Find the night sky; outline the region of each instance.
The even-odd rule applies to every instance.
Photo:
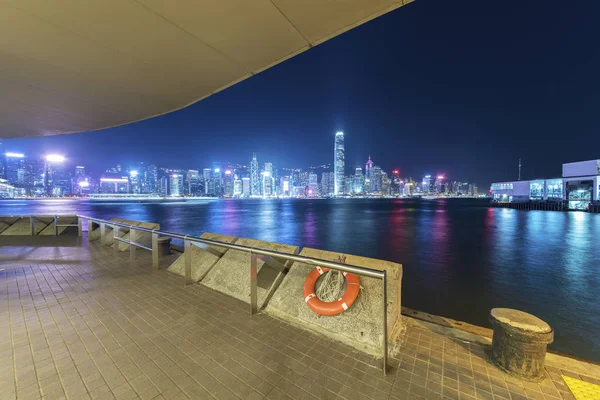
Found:
[[[470,0],[420,0],[359,27],[184,110],[142,122],[96,132],[48,138],[4,140],[6,151],[65,153],[72,160],[95,169],[142,160],[173,168],[203,168],[218,160],[247,163],[255,150],[261,163],[272,160],[276,167],[304,167],[332,162],[334,134],[339,130],[345,131],[347,173],[364,164],[369,156],[385,170],[401,169],[401,175],[420,179],[424,173],[444,173],[452,180],[467,180],[485,187],[492,181],[515,180],[519,156],[523,159],[523,178],[560,176],[562,162],[600,158],[600,1],[540,1],[511,2]]]

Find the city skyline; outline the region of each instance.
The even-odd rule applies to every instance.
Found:
[[[127,163],[105,168],[99,173],[92,173],[83,165],[74,163],[62,154],[44,154],[31,156],[11,151],[3,152],[4,148],[0,142],[0,197],[44,197],[124,195],[139,195],[169,197],[189,197],[262,198],[281,197],[312,198],[323,197],[374,197],[449,196],[478,196],[477,184],[449,178],[443,174],[433,175],[425,174],[422,181],[407,176],[403,177],[398,169],[391,170],[389,174],[369,157],[364,168],[358,166],[348,174],[345,162],[345,137],[343,132],[339,131],[334,134],[334,151],[331,163],[305,169],[296,167],[279,169],[270,161],[259,163],[257,153],[253,153],[249,164],[236,164],[229,162],[217,162],[208,167],[189,169],[172,168],[144,162]]]
[[[275,165],[309,167],[330,158],[332,132],[345,131],[346,165],[349,169],[363,164],[370,154],[384,170],[400,169],[406,175],[416,177],[429,171],[471,180],[486,188],[491,182],[517,179],[519,158],[523,159],[522,179],[558,176],[560,163],[596,158],[600,144],[598,106],[600,57],[591,38],[600,36],[600,28],[593,17],[600,12],[600,4],[587,3],[567,8],[559,1],[546,2],[543,10],[533,4],[522,4],[517,12],[497,4],[468,0],[456,4],[435,0],[411,4],[361,26],[183,110],[141,122],[101,131],[45,138],[6,140],[5,145],[14,151],[29,153],[56,153],[67,148],[71,159],[85,160],[90,170],[100,170],[102,165],[147,160],[180,168],[198,168],[202,163],[223,160],[247,163],[245,153],[256,151],[261,158],[269,158]],[[565,138],[587,146],[563,146]]]

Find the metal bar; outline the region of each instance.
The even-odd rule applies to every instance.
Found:
[[[120,240],[119,233],[119,228],[118,226],[114,226],[113,229],[113,247],[114,255],[117,256],[119,251],[119,238]]]
[[[125,239],[121,237],[116,237],[118,238],[114,238],[114,240],[128,244],[130,244],[130,241],[127,239]]]
[[[58,236],[58,219],[59,219],[58,215],[55,215],[54,219],[55,227],[55,236]]]
[[[30,235],[33,236],[35,235],[35,218],[34,216],[30,216]]]
[[[152,262],[153,270],[158,270],[159,268],[159,255],[158,242],[159,234],[155,232],[152,232],[152,249],[151,247],[152,255]]]
[[[250,254],[251,258],[250,267],[250,295],[251,315],[256,314],[258,310],[257,307],[257,261],[258,255],[251,251]]]
[[[78,235],[78,237],[82,237],[83,227],[83,222],[82,218],[77,217]]]
[[[106,223],[104,222],[100,222],[100,242],[101,246],[104,246],[106,243]]]
[[[79,225],[77,224],[59,224],[55,226],[59,227],[79,227]]]
[[[192,245],[190,240],[186,239],[184,239],[184,246],[185,268],[185,285],[193,284],[192,280],[191,273],[191,247]]]
[[[388,339],[387,316],[387,271],[383,270],[382,286],[383,294],[383,321],[382,319],[383,325],[383,372],[384,376],[387,375],[388,353]]]
[[[141,231],[151,233],[155,232],[162,236],[186,240],[195,243],[202,243],[229,249],[255,253],[261,255],[269,256],[292,261],[300,262],[311,265],[326,267],[345,272],[353,273],[358,275],[382,279],[383,275],[382,271],[373,269],[349,265],[315,258],[296,255],[269,250],[262,249],[254,247],[222,242],[215,240],[200,238],[164,231],[159,231],[151,229],[138,227],[132,228]],[[129,228],[132,226],[115,222],[107,221],[101,219],[91,218],[95,221],[99,221],[112,226],[116,226]],[[91,217],[82,216],[86,218]]]
[[[135,239],[136,233],[134,229],[130,229],[129,233],[130,235],[129,242],[130,240],[130,260],[135,260],[136,254],[136,250]]]

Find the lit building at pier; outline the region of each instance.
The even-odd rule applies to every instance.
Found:
[[[600,200],[600,160],[590,160],[578,162],[566,163],[562,165],[562,177],[558,178],[492,183],[491,192],[493,200],[499,202],[551,201],[566,201],[568,209],[577,210],[587,210],[590,204]],[[474,186],[473,191],[477,191]]]

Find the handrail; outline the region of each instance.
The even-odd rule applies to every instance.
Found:
[[[105,230],[106,225],[113,227],[113,234],[115,241],[115,255],[118,251],[118,243],[126,243],[130,245],[130,258],[135,260],[135,248],[139,247],[152,252],[153,268],[158,270],[158,239],[160,235],[184,240],[185,247],[188,251],[192,243],[199,243],[250,253],[251,259],[250,273],[251,277],[251,311],[253,315],[257,309],[256,301],[257,277],[256,259],[264,257],[273,257],[295,262],[299,262],[311,265],[325,267],[341,271],[382,280],[383,299],[382,303],[383,315],[382,319],[383,337],[383,371],[385,376],[387,372],[388,346],[387,341],[388,336],[387,317],[387,271],[368,268],[340,263],[322,259],[286,253],[249,246],[198,237],[153,229],[76,214],[77,220],[77,225],[72,224],[58,225],[59,215],[49,216],[28,216],[31,221],[33,235],[33,218],[54,217],[56,235],[58,235],[58,227],[78,227],[78,235],[82,237],[82,220],[87,219],[89,230],[93,223],[100,224],[101,236],[101,244],[104,244]],[[152,247],[148,247],[136,242],[136,231],[144,232],[152,234]],[[192,283],[191,278],[191,253],[186,250],[185,263],[185,274],[186,284]],[[126,228],[130,230],[130,240],[118,237],[119,228]],[[26,216],[8,216],[23,218]]]
[[[296,255],[270,250],[263,249],[256,247],[218,241],[216,240],[197,237],[170,232],[136,226],[82,215],[76,215],[80,218],[91,220],[97,223],[103,223],[109,226],[116,226],[151,233],[156,233],[160,235],[178,239],[187,240],[192,242],[223,247],[229,249],[244,251],[266,256],[277,257],[292,261],[295,261],[317,266],[323,266],[334,269],[369,277],[382,279],[386,272],[369,268],[349,265],[311,257]]]

